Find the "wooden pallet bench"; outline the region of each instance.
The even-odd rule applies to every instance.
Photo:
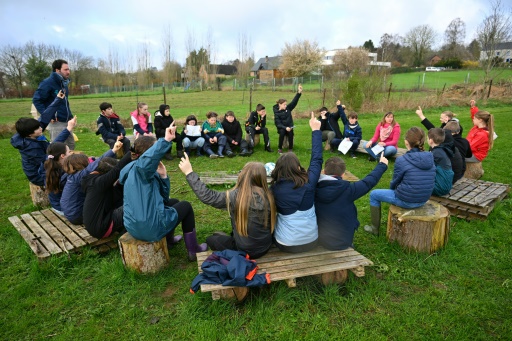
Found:
[[[272,247],[267,254],[256,260],[258,267],[258,273],[266,273],[270,275],[271,282],[280,281],[285,281],[289,287],[296,287],[296,279],[307,276],[316,275],[320,275],[321,279],[324,284],[337,283],[343,283],[346,279],[348,274],[347,269],[352,272],[358,277],[362,277],[366,274],[364,267],[373,265],[373,262],[351,248],[340,251],[330,251],[320,247],[308,252],[294,254],[281,252],[278,248]],[[239,300],[243,299],[248,291],[248,287],[234,287],[218,285],[206,284],[200,286],[202,292],[212,292],[212,297],[215,301],[220,298],[230,298],[234,296]],[[201,266],[203,262],[213,251],[197,253],[198,270],[201,274]],[[240,290],[244,292],[242,297],[239,296]]]
[[[75,252],[86,246],[91,246],[101,253],[117,248],[117,233],[107,238],[98,240],[90,235],[83,225],[75,225],[71,223],[64,217],[57,214],[50,209],[45,209],[17,216],[8,217],[9,220],[39,259],[43,259],[52,255],[56,255],[64,253]]]
[[[463,177],[454,184],[449,194],[440,197],[436,196],[431,196],[430,200],[435,201],[443,205],[449,210],[451,215],[468,220],[486,220],[491,211],[493,210],[496,203],[504,199],[508,195],[510,188],[510,184],[497,183],[486,181],[470,179]]]
[[[238,174],[230,173],[226,171],[220,171],[216,172],[205,172],[198,174],[202,182],[208,185],[229,184],[235,184],[238,178]],[[352,182],[358,181],[360,179],[347,170],[343,177],[344,180]],[[267,183],[270,183],[272,179],[271,177],[267,177]]]
[[[356,148],[356,152],[368,154],[368,153],[364,148],[364,147],[368,141],[362,140],[361,140],[359,145],[357,149]],[[403,148],[399,148],[398,147],[397,152],[394,156],[391,157],[396,158],[403,155],[407,152],[407,149]]]

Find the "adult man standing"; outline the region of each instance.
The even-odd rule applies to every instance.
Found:
[[[62,90],[65,97],[56,108],[56,112],[53,114],[51,123],[47,126],[50,133],[50,138],[53,142],[61,131],[67,127],[67,121],[73,118],[73,116],[69,106],[68,96],[69,92],[68,88],[70,72],[69,66],[67,61],[61,59],[57,59],[52,64],[52,69],[53,71],[48,78],[44,79],[40,84],[33,97],[33,103],[39,113],[43,113],[47,108],[55,99],[60,90]],[[75,147],[75,142],[73,136],[71,134],[65,142],[68,147],[73,151]]]

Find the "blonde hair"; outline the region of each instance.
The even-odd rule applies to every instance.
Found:
[[[234,215],[235,227],[239,235],[244,236],[248,236],[248,222],[249,212],[251,204],[255,204],[257,195],[264,201],[264,225],[266,228],[270,227],[270,232],[273,233],[276,221],[276,208],[273,196],[268,186],[267,181],[266,171],[263,164],[259,162],[248,162],[243,168],[238,177],[235,187],[227,192],[226,198],[228,211],[231,213],[230,200],[230,193],[236,190],[238,190],[234,204]],[[270,213],[270,222],[267,220]],[[271,212],[268,212],[269,207]]]

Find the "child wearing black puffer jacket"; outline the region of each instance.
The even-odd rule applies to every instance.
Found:
[[[288,138],[289,152],[293,151],[294,130],[294,126],[292,114],[292,110],[296,107],[300,98],[303,88],[299,84],[297,93],[292,101],[288,105],[286,99],[279,99],[273,107],[275,124],[279,135],[278,149],[278,153],[281,154],[285,136]]]
[[[159,106],[159,110],[154,113],[154,120],[155,132],[157,139],[165,137],[165,129],[169,127],[174,120],[174,119],[170,113],[170,105],[163,104]],[[177,151],[177,157],[180,158],[183,156],[183,151],[182,138],[180,134],[176,134],[175,142]],[[174,158],[171,156],[172,146],[166,154],[165,154],[164,158],[168,160],[172,160]]]

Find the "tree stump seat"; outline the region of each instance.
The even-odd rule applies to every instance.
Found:
[[[165,237],[156,242],[148,242],[135,239],[127,232],[118,239],[121,256],[125,267],[141,273],[155,273],[169,266],[170,260],[168,252],[167,243]]]
[[[30,182],[29,181],[29,185],[31,196],[32,201],[34,206],[39,207],[45,208],[50,206],[50,204],[48,195],[45,190],[43,186],[38,186]]]
[[[466,162],[466,170],[464,174],[465,179],[466,178],[478,180],[479,179],[483,176],[484,172],[482,165],[482,162]]]
[[[394,205],[390,205],[388,214],[387,233],[387,237],[390,242],[398,242],[403,248],[414,251],[432,253],[445,246],[448,240],[450,225],[450,212],[443,206],[436,202],[430,200],[423,206],[418,208],[412,209],[401,208]]]

